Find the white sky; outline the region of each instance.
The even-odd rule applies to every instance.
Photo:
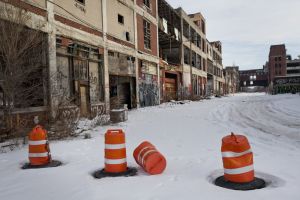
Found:
[[[269,48],[271,44],[279,44],[286,43],[287,53],[292,55],[293,58],[300,54],[300,0],[167,0],[170,5],[174,8],[181,6],[188,14],[192,13],[201,12],[206,19],[207,29],[207,37],[209,41],[220,40],[223,45],[223,63],[225,67],[234,63],[242,69],[261,68],[268,58]]]

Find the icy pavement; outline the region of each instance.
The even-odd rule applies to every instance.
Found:
[[[119,199],[134,200],[163,200],[170,199],[174,200],[193,199],[216,199],[229,200],[242,198],[243,200],[264,199],[280,200],[284,199],[295,200],[300,200],[300,95],[280,95],[272,96],[261,94],[239,94],[234,96],[188,103],[180,105],[165,104],[155,107],[136,110],[129,113],[129,121],[115,126],[97,127],[91,134],[93,138],[88,140],[78,139],[50,143],[53,158],[64,162],[63,166],[55,168],[27,170],[21,170],[20,166],[27,161],[27,147],[12,152],[0,154],[0,200],[36,199],[51,200],[55,199],[90,200],[115,200]],[[162,175],[149,176],[139,168],[138,176],[126,178],[115,178],[95,179],[91,176],[92,172],[103,167],[104,161],[104,133],[109,128],[123,128],[126,134],[128,166],[138,167],[132,155],[134,148],[143,141],[147,140],[154,144],[167,159],[167,169]],[[222,163],[220,150],[221,138],[231,132],[247,134],[254,153],[254,165],[257,176],[265,178],[268,183],[268,187],[264,189],[244,192],[228,190],[215,186],[211,183],[214,178],[222,173]]]

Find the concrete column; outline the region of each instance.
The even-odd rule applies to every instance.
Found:
[[[138,54],[138,37],[137,28],[138,30],[137,23],[137,13],[135,9],[133,9],[134,15],[133,14],[134,18],[134,31],[135,47],[136,51],[135,52],[135,70],[136,74],[135,72],[136,78],[136,98],[137,108],[141,107],[140,106],[139,97],[139,70],[138,72],[139,66],[139,62],[137,54]],[[136,5],[136,0],[134,0],[134,5]]]
[[[185,97],[185,84],[184,69],[183,70],[184,62],[184,53],[183,36],[183,18],[181,12],[180,14],[180,18],[181,28],[180,32],[181,36],[180,53],[180,59],[182,71],[182,82],[180,90],[181,90],[181,97],[179,99],[181,100],[185,98],[184,95]]]
[[[104,69],[104,83],[105,97],[106,113],[109,114],[110,110],[110,99],[109,82],[108,57],[107,38],[107,0],[102,0],[102,9],[103,31],[104,49],[103,65]]]
[[[161,96],[160,87],[161,89],[160,85],[162,84],[160,81],[160,67],[158,62],[157,67],[157,73],[158,93],[159,105],[161,101]],[[157,27],[157,57],[160,58],[159,53],[159,32],[158,23],[156,27]],[[156,17],[157,23],[159,19],[158,14],[158,0],[156,0]]]
[[[58,105],[58,98],[60,94],[59,95],[58,81],[57,76],[58,70],[56,62],[56,31],[54,15],[54,5],[48,1],[46,2],[47,10],[48,16],[47,14],[48,28],[48,51],[49,79],[49,97],[50,115],[52,119],[55,118]]]

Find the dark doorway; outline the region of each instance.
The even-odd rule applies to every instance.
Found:
[[[135,97],[136,99],[135,90],[136,92],[135,83],[135,78],[131,77],[121,76],[110,75],[110,101],[110,105],[111,109],[114,109],[123,108],[125,103],[127,105],[128,109],[133,109],[131,108],[136,107],[135,104],[136,104]]]

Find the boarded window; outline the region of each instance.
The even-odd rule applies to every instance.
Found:
[[[69,68],[69,61],[68,57],[61,56],[57,55],[57,59],[58,75],[59,86],[61,95],[65,96],[66,97],[70,97],[71,93],[70,92],[70,85]]]
[[[88,62],[89,61],[85,60],[74,59],[73,64],[74,62],[74,76],[75,80],[79,80],[88,81]]]
[[[90,99],[91,103],[98,103],[100,99],[100,94],[102,91],[100,90],[99,75],[99,64],[95,62],[89,62],[89,67],[90,85]]]

